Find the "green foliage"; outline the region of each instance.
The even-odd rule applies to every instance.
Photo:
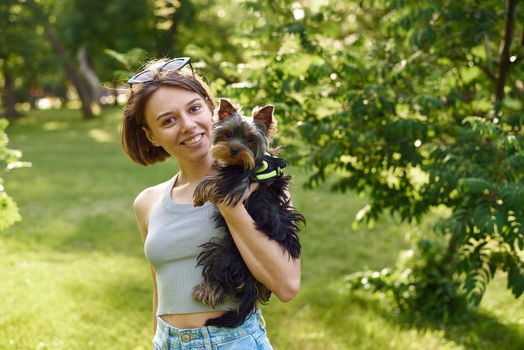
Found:
[[[87,51],[90,62],[101,81],[122,81],[119,74],[114,75],[113,72],[121,68],[117,63],[104,53],[106,49],[118,52],[127,52],[135,48],[139,48],[144,52],[149,52],[152,56],[157,50],[157,39],[159,34],[155,27],[155,20],[154,9],[150,1],[140,0],[130,2],[118,0],[108,2],[103,0],[84,1],[80,0],[55,1],[54,14],[58,17],[55,25],[71,56],[75,56],[80,47],[84,47]]]
[[[417,241],[414,248],[400,253],[395,270],[385,269],[378,271],[363,271],[348,275],[345,280],[351,290],[370,290],[391,295],[399,312],[408,314],[411,318],[410,322],[419,321],[441,321],[462,313],[467,310],[466,294],[460,289],[460,283],[458,279],[452,277],[452,266],[442,264],[441,260],[445,253],[446,246],[435,240],[422,239]]]
[[[30,101],[37,85],[41,86],[55,95],[62,96],[66,93],[60,93],[65,85],[62,75],[58,73],[57,65],[51,54],[50,48],[46,41],[41,39],[39,33],[41,28],[38,22],[23,4],[22,0],[5,0],[0,3],[0,86],[5,87],[5,74],[9,73],[14,80],[16,92],[19,101]],[[39,84],[35,84],[38,76]]]
[[[512,41],[504,42],[510,11],[516,17],[524,15],[524,5],[511,9],[501,1],[465,2],[368,1],[328,3],[304,2],[299,5],[293,1],[245,2],[244,6],[261,17],[253,25],[252,35],[259,43],[253,50],[249,68],[243,67],[243,83],[227,88],[227,94],[236,95],[243,103],[260,104],[269,101],[278,101],[276,109],[289,139],[300,137],[309,146],[288,149],[288,157],[313,172],[306,186],[313,187],[336,176],[331,188],[342,192],[352,190],[369,196],[372,202],[360,212],[360,221],[375,221],[386,209],[406,221],[420,221],[432,208],[445,207],[451,212],[434,227],[448,246],[442,251],[416,246],[409,277],[404,282],[392,283],[402,275],[397,271],[388,276],[390,289],[402,309],[418,309],[422,300],[432,300],[426,311],[436,310],[437,316],[444,317],[463,296],[471,306],[479,303],[489,282],[497,270],[507,271],[508,287],[517,298],[521,295],[524,282],[523,260],[524,180],[523,87],[524,65],[518,64],[523,52],[518,33],[523,29],[519,23]],[[499,46],[510,46],[510,57],[499,56]],[[429,296],[433,287],[440,292]],[[402,301],[404,293],[408,293],[407,302]]]
[[[119,69],[116,69],[113,73],[115,81],[119,81],[124,82],[133,74],[134,68],[139,66],[141,62],[144,62],[147,55],[145,51],[139,48],[134,48],[125,53],[121,53],[114,50],[108,49],[103,51],[116,62],[118,63]]]
[[[68,99],[66,79],[71,79],[71,69],[78,67],[77,53],[84,48],[89,67],[103,85],[114,89],[126,81],[124,77],[147,60],[160,57],[191,56],[196,69],[201,69],[211,81],[218,76],[223,83],[230,84],[237,81],[238,71],[221,63],[225,61],[237,63],[243,61],[243,34],[245,25],[249,23],[254,16],[243,14],[242,21],[238,21],[237,4],[225,1],[193,0],[139,0],[135,1],[117,0],[112,1],[98,0],[89,1],[79,0],[7,0],[0,3],[0,87],[6,71],[15,81],[18,102],[34,102],[38,98],[50,96]],[[109,52],[125,55],[129,58],[124,65]],[[47,25],[56,35],[52,44],[44,29]],[[69,73],[64,72],[63,62],[70,64]],[[216,34],[220,32],[220,40],[216,40]]]
[[[5,130],[8,125],[8,121],[5,119],[0,119],[0,161],[4,166],[4,172],[17,168],[30,166],[30,163],[18,161],[22,155],[20,151],[11,149],[7,147],[9,141]],[[0,177],[0,230],[4,230],[16,222],[21,220],[16,202],[7,194],[3,185],[3,177]]]

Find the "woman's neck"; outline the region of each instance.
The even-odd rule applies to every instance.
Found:
[[[204,159],[198,163],[193,162],[189,163],[179,163],[180,167],[180,172],[177,181],[177,185],[194,184],[198,183],[203,177],[210,174],[212,169],[213,159],[209,156]]]

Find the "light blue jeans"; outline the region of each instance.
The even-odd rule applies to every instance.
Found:
[[[168,324],[158,316],[156,333],[153,339],[153,350],[187,350],[185,349],[197,350],[273,350],[272,349],[265,330],[265,321],[259,309],[257,312],[248,317],[243,324],[235,328],[224,328],[211,326],[191,329],[184,329],[176,328]]]

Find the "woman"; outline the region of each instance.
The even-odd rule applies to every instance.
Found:
[[[193,208],[193,193],[198,182],[211,172],[213,160],[210,153],[212,118],[214,104],[208,88],[201,78],[186,66],[190,58],[178,58],[173,60],[153,62],[129,80],[131,91],[124,113],[122,125],[122,141],[126,153],[137,163],[147,165],[162,161],[171,156],[176,158],[180,171],[167,181],[144,190],[135,199],[134,208],[146,255],[151,265],[153,281],[153,306],[155,335],[153,341],[155,349],[175,349],[195,347],[206,349],[271,349],[265,330],[265,324],[259,309],[255,311],[242,325],[236,328],[205,327],[206,319],[217,317],[238,304],[235,300],[229,300],[214,309],[191,298],[191,289],[202,280],[201,269],[195,266],[200,245],[219,233],[212,220],[213,206],[207,202],[203,207]],[[268,240],[266,235],[256,229],[253,221],[243,205],[234,206],[218,205],[244,261],[255,278],[265,285],[282,301],[288,301],[296,295],[300,286],[300,260],[291,258],[275,241]]]

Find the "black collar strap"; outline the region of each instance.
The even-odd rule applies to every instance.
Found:
[[[263,158],[260,166],[256,168],[254,175],[254,179],[261,181],[269,179],[273,177],[279,176],[283,173],[282,169],[286,167],[287,165],[284,159],[272,156],[268,153],[266,153]]]

